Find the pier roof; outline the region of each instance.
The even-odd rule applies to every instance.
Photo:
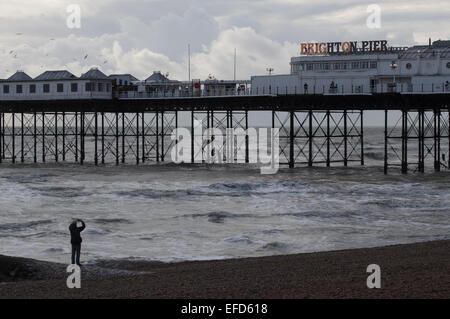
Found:
[[[109,80],[111,79],[102,72],[96,68],[91,68],[89,71],[81,75],[80,79],[99,80]]]
[[[32,78],[24,72],[22,71],[18,71],[15,73],[6,80],[9,81],[28,81],[32,80]]]
[[[35,78],[35,80],[62,80],[73,79],[77,79],[77,77],[71,73],[65,70],[58,70],[56,71],[46,71],[40,75]]]

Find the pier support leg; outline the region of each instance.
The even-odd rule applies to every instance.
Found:
[[[425,119],[425,115],[423,110],[419,111],[418,127],[419,143],[419,166],[418,168],[419,172],[424,173],[425,167]]]
[[[195,135],[194,123],[195,119],[194,116],[194,111],[191,111],[191,163],[194,163],[195,161],[195,138],[194,133]]]
[[[95,166],[98,166],[98,113],[96,112],[94,112],[94,162]]]
[[[294,168],[295,164],[294,163],[295,161],[294,156],[295,158],[294,149],[294,136],[295,132],[294,123],[294,118],[295,114],[292,110],[290,113],[290,142],[289,161],[289,166],[290,168]]]
[[[4,113],[0,112],[0,163],[2,163],[3,159],[2,148],[3,150],[3,138],[4,134],[3,129],[3,124],[2,122],[3,114]]]
[[[25,127],[24,118],[24,114],[25,113],[21,112],[21,163],[24,163],[25,161],[25,154],[24,145]]]
[[[45,147],[46,141],[45,122],[45,114],[46,113],[42,112],[42,162],[45,163],[46,159],[46,145]]]
[[[245,140],[245,163],[249,164],[249,144],[248,127],[248,111],[245,111],[245,129],[246,133]]]
[[[156,159],[159,164],[160,158],[160,146],[159,139],[160,135],[159,126],[159,113],[160,112],[156,111]]]
[[[104,112],[101,112],[101,127],[102,125],[101,132],[101,163],[104,164],[105,164],[105,120],[105,116]]]
[[[402,168],[402,170],[401,168],[403,174],[407,174],[408,170],[408,112],[406,111],[402,111],[402,165],[401,163]]]
[[[141,136],[142,142],[141,140],[142,154],[142,163],[145,163],[146,158],[145,157],[145,114],[143,111],[141,114],[141,127],[142,133],[141,131]]]
[[[56,111],[54,114],[55,120],[54,129],[55,147],[55,162],[58,162],[59,158],[58,153],[58,114]]]
[[[362,109],[360,112],[360,130],[361,138],[360,136],[361,154],[361,165],[364,166],[365,164],[364,144],[364,112]]]
[[[309,138],[308,145],[309,143],[308,166],[311,167],[313,166],[313,113],[311,109],[309,112],[309,131],[308,136]]]
[[[387,174],[388,172],[388,110],[385,110],[384,132],[384,174]]]
[[[82,165],[84,164],[85,156],[85,112],[81,112],[81,116],[80,123],[81,121],[80,134],[80,144],[81,148],[80,153],[80,164]]]
[[[15,163],[16,159],[15,141],[15,113],[12,113],[12,163]]]
[[[140,122],[139,121],[139,114],[137,111],[136,116],[136,165],[139,165],[140,161],[139,152],[139,146],[140,138],[139,131],[140,133],[139,126]]]
[[[115,117],[115,122],[116,120],[115,127],[115,141],[116,145],[115,149],[116,165],[119,165],[120,158],[119,151],[119,114],[120,113],[116,112]]]
[[[37,163],[37,126],[37,114],[35,111],[33,114],[34,129],[33,132],[33,157],[34,163]]]
[[[327,145],[326,156],[327,156],[326,161],[326,166],[329,167],[331,166],[331,158],[330,147],[331,143],[330,128],[330,113],[329,109],[326,113],[327,126],[326,141]]]
[[[125,146],[125,114],[126,113],[122,112],[122,137],[121,135],[122,141],[122,164],[126,163],[125,162],[126,155]]]
[[[66,119],[65,112],[62,112],[62,158],[63,162],[66,161],[66,124],[65,126]]]
[[[348,122],[348,114],[346,110],[344,110],[344,115],[343,113],[344,119],[344,166],[347,167],[348,165],[348,125],[347,120]]]
[[[78,112],[75,112],[75,162],[78,162],[79,158],[79,154],[78,139]]]
[[[164,162],[165,160],[165,145],[164,141],[165,137],[165,124],[164,111],[162,111],[161,114],[161,162]]]
[[[441,154],[440,143],[441,133],[440,129],[441,125],[440,120],[441,119],[440,110],[435,110],[434,113],[434,168],[436,172],[440,172],[440,160]]]
[[[1,119],[0,117],[1,123],[1,129],[2,133],[1,140],[1,152],[0,157],[3,159],[5,159],[5,113],[1,113]]]

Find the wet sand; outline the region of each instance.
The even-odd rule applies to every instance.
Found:
[[[212,261],[188,262],[168,264],[145,262],[124,262],[106,261],[94,266],[83,266],[82,288],[71,290],[66,287],[65,265],[30,260],[19,258],[0,256],[0,298],[190,298],[194,299],[201,298],[450,298],[450,240],[374,248],[279,256]],[[381,289],[368,289],[366,285],[367,276],[366,269],[369,264],[378,264],[381,268]]]

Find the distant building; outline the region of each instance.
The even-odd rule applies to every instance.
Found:
[[[79,77],[76,76],[69,72],[64,70],[58,71],[46,71],[33,79],[22,71],[18,71],[6,80],[0,80],[0,100],[54,100],[77,99],[112,99],[112,81],[107,76],[97,69],[93,68]]]
[[[388,48],[384,50],[356,50],[349,52],[319,53],[326,51],[316,50],[319,54],[307,54],[291,58],[291,74],[287,75],[259,76],[252,77],[252,94],[362,94],[382,93],[395,92],[410,93],[433,92],[437,93],[450,91],[449,83],[450,79],[450,41],[430,41],[429,45],[414,46],[407,48]],[[310,48],[314,52],[314,44]],[[370,41],[374,42],[387,42],[385,41]]]
[[[130,74],[113,74],[108,77],[114,81],[113,85],[118,87],[123,86],[129,86],[134,84],[137,82],[139,82],[139,79]]]

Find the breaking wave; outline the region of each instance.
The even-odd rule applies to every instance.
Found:
[[[35,227],[37,226],[49,224],[53,222],[52,220],[38,220],[40,221],[35,221],[23,223],[16,223],[0,224],[0,231],[18,231]]]
[[[226,212],[209,212],[211,213],[199,214],[192,214],[184,215],[181,217],[202,218],[207,218],[208,221],[212,223],[224,223],[225,219],[232,218],[254,217],[250,214],[234,214]]]

